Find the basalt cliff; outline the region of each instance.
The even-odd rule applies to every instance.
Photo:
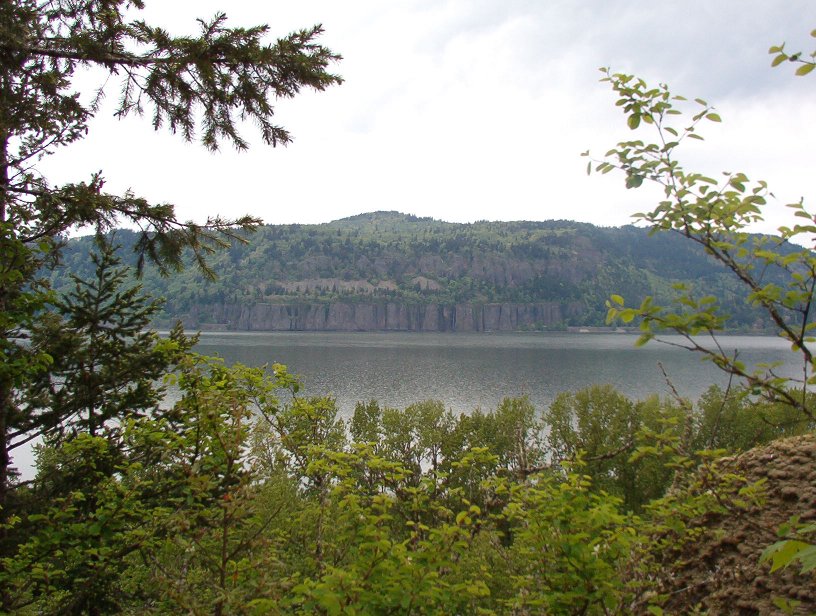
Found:
[[[574,313],[580,312],[582,306],[576,302],[564,304],[556,302],[464,304],[408,304],[392,302],[366,303],[333,302],[322,304],[297,303],[289,304],[248,301],[242,303],[206,305],[200,308],[195,306],[183,316],[187,326],[208,330],[277,331],[461,331],[471,332],[529,330],[560,326]]]

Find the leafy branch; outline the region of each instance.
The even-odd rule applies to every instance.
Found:
[[[671,306],[659,306],[648,296],[639,307],[627,306],[621,295],[613,295],[607,303],[609,322],[619,319],[627,323],[637,319],[642,333],[637,344],[645,344],[662,332],[671,332],[684,337],[683,347],[701,354],[727,373],[744,379],[753,390],[773,401],[782,401],[813,417],[806,399],[807,387],[814,384],[813,323],[812,314],[813,292],[816,287],[816,254],[795,244],[810,239],[816,231],[813,215],[806,210],[801,202],[789,205],[795,217],[807,219],[808,224],[780,228],[778,237],[756,236],[746,231],[749,226],[763,220],[762,208],[767,202],[768,189],[765,181],[751,182],[743,172],[725,172],[722,181],[684,170],[675,153],[683,141],[689,138],[702,139],[697,130],[701,121],[720,122],[721,118],[705,100],[695,99],[690,122],[679,123],[675,120],[688,114],[689,101],[681,96],[673,96],[665,84],[651,89],[643,80],[602,69],[606,76],[601,80],[610,83],[627,118],[628,127],[634,131],[644,124],[653,126],[657,134],[657,141],[632,140],[619,143],[595,164],[595,171],[603,174],[616,169],[624,174],[627,188],[639,188],[645,179],[662,185],[665,197],[653,211],[633,215],[652,227],[652,232],[671,230],[696,243],[732,274],[745,290],[745,301],[759,308],[802,359],[802,377],[797,379],[779,377],[770,366],[752,370],[734,356],[724,353],[715,336],[727,327],[728,316],[722,313],[714,296],[698,296],[684,285],[676,285],[677,296]],[[771,271],[784,281],[778,284],[765,281]],[[713,341],[713,347],[704,343],[701,334]],[[792,384],[800,388],[799,394],[790,389]]]

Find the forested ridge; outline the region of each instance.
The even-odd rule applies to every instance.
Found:
[[[651,235],[648,229],[632,226],[610,228],[568,221],[451,223],[382,210],[317,225],[264,225],[248,237],[248,244],[237,243],[212,257],[210,264],[217,277],[214,281],[192,266],[170,277],[161,277],[155,269],[148,267],[143,283],[148,293],[167,300],[158,322],[168,325],[179,318],[193,328],[220,324],[232,329],[303,328],[332,328],[327,320],[298,323],[293,320],[265,322],[246,315],[241,323],[239,313],[260,304],[322,306],[333,304],[397,305],[406,308],[464,306],[468,312],[488,304],[510,304],[515,310],[513,321],[487,323],[486,329],[559,329],[568,326],[604,326],[607,298],[615,292],[638,304],[647,295],[664,302],[673,292],[673,285],[682,283],[717,297],[730,317],[728,328],[759,331],[769,324],[738,295],[735,281],[699,247],[675,234]],[[63,268],[52,271],[54,288],[63,288],[70,282],[65,274],[90,275],[90,237],[70,240],[63,254]],[[355,329],[418,329],[417,318],[386,321],[358,315],[354,321],[333,325]],[[126,261],[131,254],[136,234],[120,229],[114,236]],[[451,319],[425,324],[425,328],[458,329]],[[530,305],[548,306],[549,310],[527,311],[517,316],[519,308]],[[469,327],[459,315],[458,330]]]

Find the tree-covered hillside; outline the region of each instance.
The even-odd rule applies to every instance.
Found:
[[[675,284],[687,282],[718,297],[731,315],[731,328],[760,328],[764,325],[749,307],[736,299],[726,275],[699,248],[675,235],[650,236],[647,230],[635,227],[607,228],[567,221],[450,223],[393,212],[372,212],[320,225],[270,225],[261,227],[245,244],[237,244],[213,257],[210,263],[218,278],[210,281],[196,267],[164,279],[154,268],[146,271],[144,285],[151,294],[167,299],[163,320],[183,319],[192,327],[218,323],[237,328],[237,309],[260,305],[309,306],[372,304],[418,307],[477,306],[507,304],[515,308],[532,305],[553,307],[519,315],[511,324],[513,328],[536,329],[604,324],[606,300],[613,292],[638,302],[647,295],[665,299]],[[70,241],[63,259],[64,268],[55,272],[53,282],[58,289],[66,284],[66,272],[90,273],[90,237]],[[128,256],[136,235],[120,229],[116,237]],[[381,329],[382,322],[358,319],[353,328]],[[252,324],[245,319],[242,328],[265,329],[263,323]],[[390,329],[412,328],[411,322],[403,320]],[[326,320],[313,327],[331,327]]]

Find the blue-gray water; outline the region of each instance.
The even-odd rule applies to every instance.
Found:
[[[238,361],[250,365],[281,363],[303,379],[306,394],[335,396],[342,416],[351,413],[356,402],[375,399],[388,406],[399,408],[427,399],[438,399],[455,412],[469,412],[476,408],[493,409],[506,396],[528,395],[537,408],[544,409],[559,392],[579,389],[595,383],[610,383],[632,398],[642,398],[654,393],[666,396],[668,388],[658,365],[660,361],[680,394],[695,400],[713,382],[724,384],[727,378],[709,362],[702,362],[696,353],[653,342],[640,349],[633,347],[637,336],[621,334],[531,333],[494,334],[432,333],[362,333],[256,332],[248,333],[203,333],[197,351],[207,354],[217,354],[230,363]],[[725,351],[740,350],[740,359],[748,363],[787,361],[783,371],[795,375],[799,369],[787,343],[778,338],[753,336],[722,336],[721,343]]]
[[[667,396],[669,390],[657,364],[661,362],[680,394],[695,400],[711,383],[726,383],[726,377],[708,362],[701,362],[699,356],[688,351],[654,343],[635,349],[636,336],[620,334],[512,333],[501,334],[365,333],[256,333],[203,333],[197,349],[201,353],[221,356],[227,363],[240,362],[250,365],[282,363],[302,378],[306,394],[335,396],[341,415],[350,416],[356,402],[375,399],[397,409],[426,399],[438,399],[456,413],[494,409],[504,397],[527,394],[538,409],[543,411],[559,392],[579,389],[595,383],[610,383],[632,398],[642,398],[654,393]],[[791,375],[802,373],[785,341],[774,337],[724,336],[720,340],[725,351],[740,350],[740,359],[750,364],[784,361],[786,366],[779,372]],[[14,460],[26,480],[33,475],[33,455],[31,446],[16,450]],[[168,391],[170,401],[176,392]]]

